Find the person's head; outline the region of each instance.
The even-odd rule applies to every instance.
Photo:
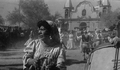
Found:
[[[91,34],[90,30],[89,32],[88,30],[88,34]]]
[[[111,36],[113,37],[117,36],[117,31],[115,30],[113,30]]]
[[[96,31],[99,35],[101,31],[99,30]]]
[[[37,24],[38,29],[38,33],[40,37],[49,36],[51,35],[51,27],[46,20],[40,20]]]
[[[85,36],[87,33],[86,29],[84,32]]]

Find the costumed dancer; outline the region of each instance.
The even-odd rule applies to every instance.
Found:
[[[60,69],[65,70],[66,68],[65,64],[65,60],[64,57],[65,59],[64,53],[65,53],[63,49],[62,47],[61,49],[61,44],[57,43],[54,43],[52,39],[51,38],[52,29],[50,25],[49,25],[47,21],[43,20],[42,20],[37,23],[38,31],[39,36],[38,39],[36,39],[32,40],[29,44],[27,44],[25,49],[24,50],[25,53],[23,57],[23,69],[26,70],[62,70]]]
[[[95,33],[93,46],[95,48],[99,46],[102,42],[102,35],[100,30],[96,30]]]
[[[84,60],[86,60],[86,55],[85,54],[87,54],[89,55],[89,53],[91,49],[91,45],[90,44],[91,40],[91,36],[89,36],[86,30],[85,30],[82,36],[81,35],[82,43],[82,52],[84,53],[83,56],[84,56]]]
[[[70,31],[69,36],[69,38],[67,42],[67,49],[75,49],[75,47],[74,38],[72,37],[74,37],[72,33],[72,31]]]

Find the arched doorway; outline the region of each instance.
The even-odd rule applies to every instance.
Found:
[[[80,30],[86,30],[87,26],[87,23],[85,22],[81,22],[79,26],[80,28]]]

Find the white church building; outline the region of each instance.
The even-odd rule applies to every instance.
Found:
[[[103,26],[105,25],[100,22],[101,14],[106,13],[108,13],[111,9],[111,5],[109,0],[96,0],[97,2],[97,6],[93,6],[93,4],[89,1],[85,0],[81,2],[75,7],[73,7],[72,2],[72,0],[66,0],[66,2],[64,6],[65,12],[65,14],[64,19],[60,19],[63,21],[67,22],[69,25],[68,30],[75,30],[75,28],[82,28],[80,29],[84,28],[90,31],[94,31],[96,29],[101,29],[106,28]]]

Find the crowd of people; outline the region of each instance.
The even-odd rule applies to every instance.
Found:
[[[101,29],[97,29],[94,31],[86,31],[88,30],[79,31],[81,30],[77,31],[70,31],[67,33],[62,33],[60,34],[64,43],[65,44],[67,49],[78,49],[82,52],[83,52],[84,59],[86,59],[85,54],[89,55],[89,53],[95,49],[96,48],[97,48],[102,44],[107,43],[111,43],[112,39],[117,36],[117,30],[114,29],[113,31],[107,30],[109,31],[99,30]]]
[[[72,31],[64,32],[59,29],[54,23],[49,22],[49,24],[46,20],[42,20],[37,23],[38,30],[37,31],[37,36],[35,35],[33,30],[30,31],[29,38],[24,45],[26,46],[24,50],[25,54],[23,57],[23,66],[24,70],[47,70],[45,69],[52,70],[61,70],[61,68],[63,68],[62,70],[64,70],[66,68],[65,63],[66,58],[66,54],[65,50],[68,49],[78,49],[83,53],[84,59],[85,60],[87,59],[86,54],[89,55],[89,53],[93,51],[94,49],[99,47],[101,44],[106,43],[113,43],[115,38],[117,38],[117,34],[116,30],[112,31],[105,31],[96,29],[95,31],[90,31],[84,30],[80,31]]]
[[[7,49],[5,48],[11,47],[16,43],[22,40],[23,40],[27,39],[29,34],[31,30],[32,29],[27,29],[23,30],[19,27],[14,26],[16,27],[4,26],[0,26],[0,50]]]
[[[97,30],[95,32],[90,32],[90,31],[84,30],[84,31],[70,31],[66,33],[61,33],[62,39],[65,39],[66,36],[67,41],[65,41],[63,40],[65,44],[66,44],[68,49],[73,49],[73,48],[77,48],[77,46],[79,46],[80,45],[80,40],[83,39],[83,42],[86,36],[88,36],[89,37],[87,41],[91,40],[90,41],[101,40],[99,43],[101,43],[101,42],[108,42],[108,39],[106,40],[107,37],[109,36],[109,32],[101,32],[100,30]],[[71,44],[71,46],[70,45]],[[95,44],[94,45],[95,46]],[[65,42],[66,42],[66,43]],[[71,42],[71,43],[70,42]],[[69,43],[70,43],[70,44]]]
[[[31,31],[30,38],[31,39],[27,39],[29,40],[25,43],[26,47],[24,50],[25,54],[23,57],[23,69],[26,70],[59,70],[67,68],[65,66],[65,50],[62,46],[61,42],[60,41],[59,33],[56,27],[56,26],[53,25],[48,23],[46,20],[42,20],[37,23],[38,31],[38,35],[36,38],[32,33]]]

